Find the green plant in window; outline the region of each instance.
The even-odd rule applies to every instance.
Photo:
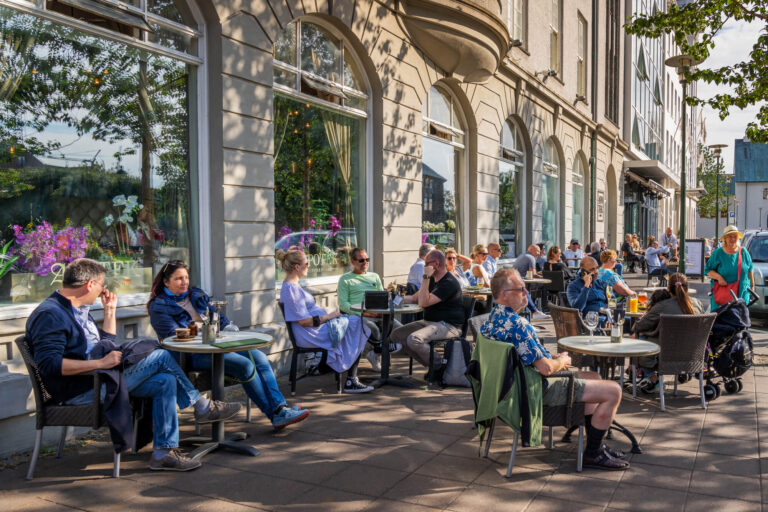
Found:
[[[137,245],[131,243],[132,239],[136,237],[136,231],[130,226],[134,219],[134,215],[138,215],[145,206],[137,202],[137,196],[133,195],[126,197],[123,194],[113,197],[113,206],[119,214],[116,219],[112,214],[108,214],[103,220],[106,225],[114,228],[116,244],[118,248],[119,256],[125,257],[129,257],[129,249],[130,245]]]
[[[10,240],[9,242],[5,244],[0,252],[0,280],[9,272],[14,269],[13,265],[18,259],[18,255],[11,256],[7,254],[10,247],[13,244],[14,240]]]

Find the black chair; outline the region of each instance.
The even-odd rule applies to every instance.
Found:
[[[567,296],[567,292],[563,291],[558,293],[559,301],[559,305],[563,307],[567,307],[570,308],[571,306]]]
[[[292,328],[292,322],[285,321],[286,326],[292,346],[291,364],[289,378],[291,386],[291,396],[295,396],[296,382],[302,378],[306,377],[308,374],[303,375],[302,377],[297,379],[298,356],[302,354],[322,352],[324,362],[327,358],[327,349],[300,347],[297,343]],[[343,381],[339,372],[334,372],[337,383],[337,394],[342,393]],[[283,302],[278,302],[278,305],[285,320],[285,311]]]
[[[39,455],[42,442],[43,428],[49,426],[62,426],[62,431],[57,450],[57,458],[61,457],[66,437],[67,427],[72,426],[88,427],[97,429],[107,424],[102,409],[103,405],[100,399],[100,391],[101,383],[98,373],[93,372],[94,390],[94,400],[91,404],[79,405],[60,405],[52,401],[52,397],[43,384],[40,373],[36,365],[25,336],[20,336],[14,341],[23,359],[29,375],[35,398],[36,437],[33,452],[26,477],[27,481],[33,479],[36,463]],[[113,477],[119,478],[120,468],[120,453],[114,453]]]
[[[565,292],[566,288],[566,278],[563,271],[555,270],[557,271],[542,271],[542,278],[551,280],[551,283],[547,284],[546,287],[550,300],[554,299],[554,302],[560,304],[560,292]]]
[[[433,340],[429,342],[430,348],[429,363],[427,377],[427,383],[429,384],[433,382],[434,374],[434,357],[435,347],[439,344],[444,345],[451,339],[460,341],[465,339],[469,328],[469,320],[473,315],[476,298],[472,296],[463,296],[464,321],[463,322],[460,337],[437,340]],[[412,369],[412,359],[411,361],[411,371]]]

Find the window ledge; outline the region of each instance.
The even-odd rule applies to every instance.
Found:
[[[8,306],[0,306],[0,321],[27,318],[40,303],[31,303],[29,304],[24,304]],[[143,293],[127,294],[119,297],[119,305],[118,309],[125,307],[130,307],[142,305],[146,305],[149,299],[149,292]],[[97,302],[91,307],[92,311],[103,310],[101,303]]]

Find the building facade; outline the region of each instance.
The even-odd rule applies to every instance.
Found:
[[[683,164],[686,166],[686,186],[690,192],[686,193],[686,233],[693,237],[696,224],[696,170],[698,163],[698,145],[706,135],[701,117],[701,108],[687,107],[685,132],[686,140],[686,158],[683,162],[683,118],[682,114],[683,88],[676,70],[664,65],[665,59],[681,53],[669,35],[656,39],[627,35],[625,59],[633,65],[625,71],[625,86],[631,99],[625,103],[626,122],[624,135],[630,146],[625,164],[624,207],[625,205],[624,232],[638,234],[641,240],[647,241],[649,236],[658,236],[668,226],[679,232],[680,228],[681,180]],[[652,14],[666,9],[666,3],[660,0],[627,0],[627,9],[634,13]],[[688,95],[695,96],[696,83],[688,85]]]
[[[310,268],[306,286],[324,307],[334,308],[337,277],[349,269],[349,248],[365,246],[384,282],[403,282],[422,242],[429,241],[467,253],[473,244],[499,240],[511,257],[533,242],[563,245],[573,236],[585,243],[604,236],[616,248],[623,234],[628,159],[662,161],[664,130],[659,105],[631,103],[625,80],[638,74],[622,24],[631,5],[619,0],[484,1],[428,0],[389,1],[109,0],[95,2],[0,0],[5,89],[0,90],[3,226],[9,259],[0,290],[0,334],[8,349],[0,365],[0,394],[6,405],[0,413],[0,455],[31,446],[32,399],[26,375],[10,342],[23,331],[27,315],[60,283],[63,264],[85,254],[109,266],[108,285],[120,294],[119,338],[154,336],[145,313],[152,276],[170,259],[183,259],[191,263],[193,283],[228,301],[227,314],[238,326],[268,329],[277,338],[269,357],[282,370],[290,347],[276,303],[282,278],[274,252],[299,247],[309,255]],[[658,191],[639,169],[636,181],[654,194],[672,186],[661,177]],[[655,79],[663,80],[659,55],[648,61]],[[632,143],[634,120],[644,135]]]
[[[735,139],[734,144],[734,173],[729,184],[729,195],[733,195],[728,205],[728,213],[733,212],[733,218],[729,217],[728,224],[736,224],[741,230],[756,229],[768,229],[768,145],[753,143],[745,139]],[[721,223],[721,229],[725,226]]]

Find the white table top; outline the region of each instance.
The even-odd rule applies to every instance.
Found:
[[[541,278],[533,278],[529,279],[527,278],[523,278],[523,280],[526,285],[529,284],[550,284],[553,282],[549,279]]]
[[[557,340],[558,345],[576,352],[589,355],[612,357],[636,357],[656,354],[660,352],[660,348],[658,344],[649,341],[623,337],[621,343],[610,343],[610,336],[593,336],[585,335],[583,336],[570,336],[561,338]],[[588,342],[593,339],[593,344]]]
[[[487,287],[478,287],[480,288],[472,287],[465,287],[461,289],[463,294],[476,295],[492,295],[491,289]]]
[[[660,286],[656,287],[646,287],[642,288],[642,291],[650,293],[652,293],[659,290],[665,290],[668,288],[665,286]],[[695,295],[699,292],[694,288],[689,288],[688,293],[690,295]]]
[[[223,342],[239,340],[249,340],[254,343],[251,344],[225,348],[223,347],[218,347],[214,344],[203,344],[201,335],[196,336],[192,341],[175,341],[173,336],[164,339],[160,344],[165,348],[179,352],[196,353],[219,353],[234,352],[269,346],[273,341],[273,337],[265,333],[251,331],[231,332],[226,331],[221,333],[222,337],[217,339],[216,342]]]
[[[399,306],[395,306],[394,311],[395,314],[406,314],[417,313],[424,310],[416,304],[402,304]],[[368,308],[363,311],[362,303],[351,304],[349,308],[353,311],[380,314],[388,314],[390,309]]]
[[[643,316],[645,312],[646,311],[639,311],[634,313],[630,312],[627,310],[625,310],[625,317],[632,318],[638,318]],[[611,309],[607,308],[602,308],[601,307],[600,312],[607,315],[612,315]]]

